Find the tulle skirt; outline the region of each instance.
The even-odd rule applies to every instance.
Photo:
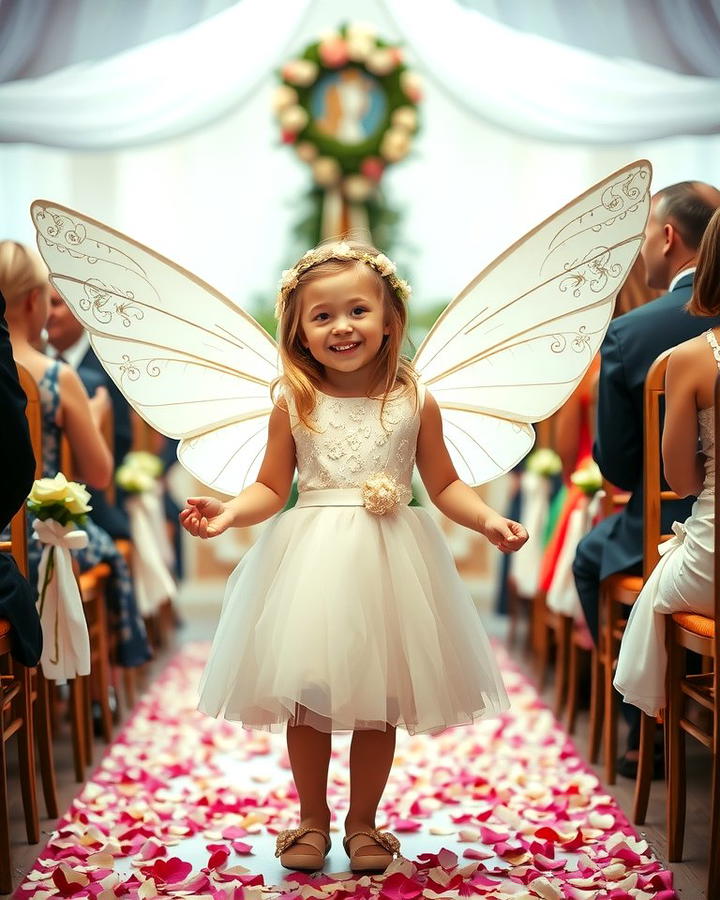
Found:
[[[383,517],[374,516],[358,505],[294,508],[274,518],[231,575],[226,590],[222,613],[202,680],[199,707],[204,713],[240,722],[246,727],[280,732],[287,723],[308,725],[325,732],[400,726],[411,733],[434,732],[499,714],[510,706],[492,650],[469,593],[459,577],[451,555],[438,528],[423,509],[404,506]]]

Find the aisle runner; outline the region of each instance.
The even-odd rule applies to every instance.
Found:
[[[15,896],[40,900],[49,897],[145,898],[182,896],[260,900],[266,897],[405,900],[466,897],[571,900],[675,899],[671,873],[664,871],[594,775],[590,773],[533,688],[499,649],[513,707],[504,717],[473,727],[454,728],[435,738],[398,733],[398,750],[379,825],[391,828],[401,838],[405,858],[395,861],[384,876],[352,878],[340,842],[347,792],[347,736],[336,736],[330,781],[330,801],[337,814],[332,851],[321,876],[294,874],[281,868],[273,856],[274,834],[295,824],[296,805],[282,736],[253,732],[202,716],[194,710],[195,690],[207,648],[196,644],[181,651],[159,678],[59,826]]]

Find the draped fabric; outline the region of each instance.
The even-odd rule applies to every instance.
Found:
[[[95,62],[78,64],[35,79],[23,79],[0,85],[0,140],[21,141],[77,149],[109,149],[157,142],[197,130],[230,112],[250,96],[259,83],[280,62],[311,0],[244,0],[193,27]]]
[[[385,0],[385,5],[404,38],[429,75],[469,111],[501,128],[548,141],[612,143],[646,140],[681,134],[708,134],[720,130],[720,79],[678,74],[634,60],[608,58],[513,29],[458,4],[457,0],[434,0],[433,4],[419,4],[412,0]]]
[[[612,13],[589,3],[584,14],[575,11],[560,28],[559,0],[544,0],[549,31],[557,40],[527,32],[541,21],[530,3],[524,20],[517,5],[499,0],[437,0],[423,5],[411,0],[377,0],[379,18],[389,18],[412,53],[416,66],[477,117],[502,129],[548,141],[615,144],[677,135],[708,134],[720,130],[720,30],[711,5],[655,0],[614,4]],[[129,47],[104,58],[70,65],[36,78],[21,78],[0,84],[0,139],[79,149],[111,149],[152,143],[201,129],[243,103],[298,41],[298,30],[307,9],[324,10],[331,25],[339,12],[325,0],[242,0],[199,22],[204,5],[185,0],[164,27],[179,30],[146,42],[160,30],[156,19],[150,28],[145,21],[147,4],[123,6],[123,38],[99,43],[111,53],[116,46]],[[78,15],[74,31],[50,42],[47,29],[59,30],[55,17],[64,3],[27,4],[16,1],[0,21],[0,78],[42,70],[30,48],[42,48],[59,63],[87,58],[94,26],[102,35],[118,21],[118,5],[102,6],[73,0],[85,15]],[[703,74],[684,74],[642,61],[655,35],[674,66]],[[521,31],[468,7],[469,3],[505,12],[505,18],[525,28]],[[610,55],[615,40],[620,51],[632,52],[628,34],[639,37],[634,60]],[[72,48],[64,57],[54,49],[58,44]]]
[[[507,26],[608,57],[633,59],[685,74],[720,77],[720,0],[614,0],[610,3],[570,3],[565,0],[534,0],[530,3],[513,0],[457,0],[463,6],[475,10]]]

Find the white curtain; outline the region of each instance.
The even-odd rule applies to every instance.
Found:
[[[510,27],[609,57],[634,59],[684,74],[720,77],[720,0],[605,0],[601,2],[570,2],[566,0],[534,0],[527,2],[512,0],[458,0],[461,5],[474,9]]]
[[[107,149],[149,144],[194,131],[224,116],[247,98],[273,67],[281,61],[311,0],[244,0],[192,27],[131,49],[97,62],[78,64],[35,79],[23,79],[0,84],[0,140],[28,142],[75,149]]]
[[[436,0],[421,5],[413,0],[383,0],[385,10],[414,54],[416,65],[474,115],[502,129],[547,141],[600,144],[617,144],[679,135],[708,134],[720,131],[720,78],[685,75],[630,59],[611,58],[514,29],[453,0]],[[149,144],[194,131],[223,116],[243,102],[286,53],[308,7],[322,5],[312,0],[243,0],[193,26],[104,59],[64,68],[39,78],[10,81],[0,85],[0,139],[79,149],[106,149]],[[618,15],[608,23],[618,28],[626,20]],[[695,32],[701,31],[695,15]]]
[[[655,139],[669,136],[713,133],[720,130],[720,79],[683,75],[635,61],[605,57],[530,34],[519,32],[453,0],[436,0],[431,4],[420,4],[413,0],[384,0],[387,10],[428,75],[451,94],[457,102],[481,118],[504,129],[548,141],[578,142],[607,144]]]

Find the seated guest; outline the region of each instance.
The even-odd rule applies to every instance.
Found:
[[[711,322],[689,314],[685,307],[691,295],[698,248],[705,229],[720,201],[720,191],[701,182],[683,182],[660,190],[653,196],[642,251],[648,286],[668,293],[615,319],[610,325],[601,348],[601,369],[599,378],[594,456],[605,479],[632,495],[622,511],[602,521],[579,543],[572,572],[589,630],[597,644],[600,580],[616,573],[642,574],[643,502],[643,388],[648,369],[661,352],[719,323],[720,319]],[[640,714],[638,708],[625,706],[623,711],[630,725],[627,751],[618,763],[618,773],[634,778],[637,770]],[[662,530],[666,534],[674,520],[684,521],[690,511],[689,501],[669,501],[662,504]]]
[[[662,445],[664,470],[668,485],[681,497],[697,497],[683,525],[674,524],[675,535],[663,548],[660,560],[645,584],[632,609],[622,641],[614,684],[626,701],[654,716],[665,704],[665,615],[678,612],[714,616],[714,579],[713,575],[715,483],[714,386],[720,367],[720,327],[716,324],[703,334],[676,347],[669,358],[666,374],[665,399],[666,407]],[[719,210],[713,217],[701,242],[692,296],[687,310],[706,325],[720,316],[720,214]]]
[[[37,350],[48,313],[50,288],[44,264],[38,254],[13,241],[2,241],[0,245],[0,288],[7,302],[7,318],[15,360],[27,369],[38,385],[43,414],[43,477],[54,477],[60,469],[60,438],[65,432],[78,469],[72,475],[98,489],[107,486],[112,475],[113,460],[100,432],[100,421],[109,401],[107,391],[101,386],[90,399],[80,379],[70,366],[50,358]],[[83,572],[102,562],[108,562],[112,572],[107,591],[109,627],[115,639],[118,665],[136,666],[150,658],[150,652],[143,621],[138,612],[130,571],[110,536],[89,518],[86,525],[89,543],[86,548],[72,552]],[[42,546],[29,535],[28,551],[32,580],[36,580]]]
[[[5,318],[5,299],[0,292],[0,410],[5,432],[0,444],[0,472],[4,473],[0,481],[0,532],[4,529],[30,493],[34,479],[35,462],[25,414],[26,398],[19,383]],[[0,617],[11,623],[10,639],[13,656],[22,664],[30,667],[36,665],[42,652],[42,634],[39,616],[36,609],[36,593],[19,571],[10,554],[0,553]]]
[[[99,388],[108,391],[112,403],[114,434],[113,452],[115,468],[119,466],[132,445],[132,434],[130,408],[124,397],[102,367],[91,346],[87,332],[75,317],[55,289],[50,288],[50,308],[46,326],[48,341],[47,351],[50,356],[61,359],[77,372],[89,396],[93,397]],[[115,505],[109,503],[104,492],[95,490],[90,492],[94,521],[113,538],[129,538],[129,523],[123,504],[122,492],[118,492]]]

